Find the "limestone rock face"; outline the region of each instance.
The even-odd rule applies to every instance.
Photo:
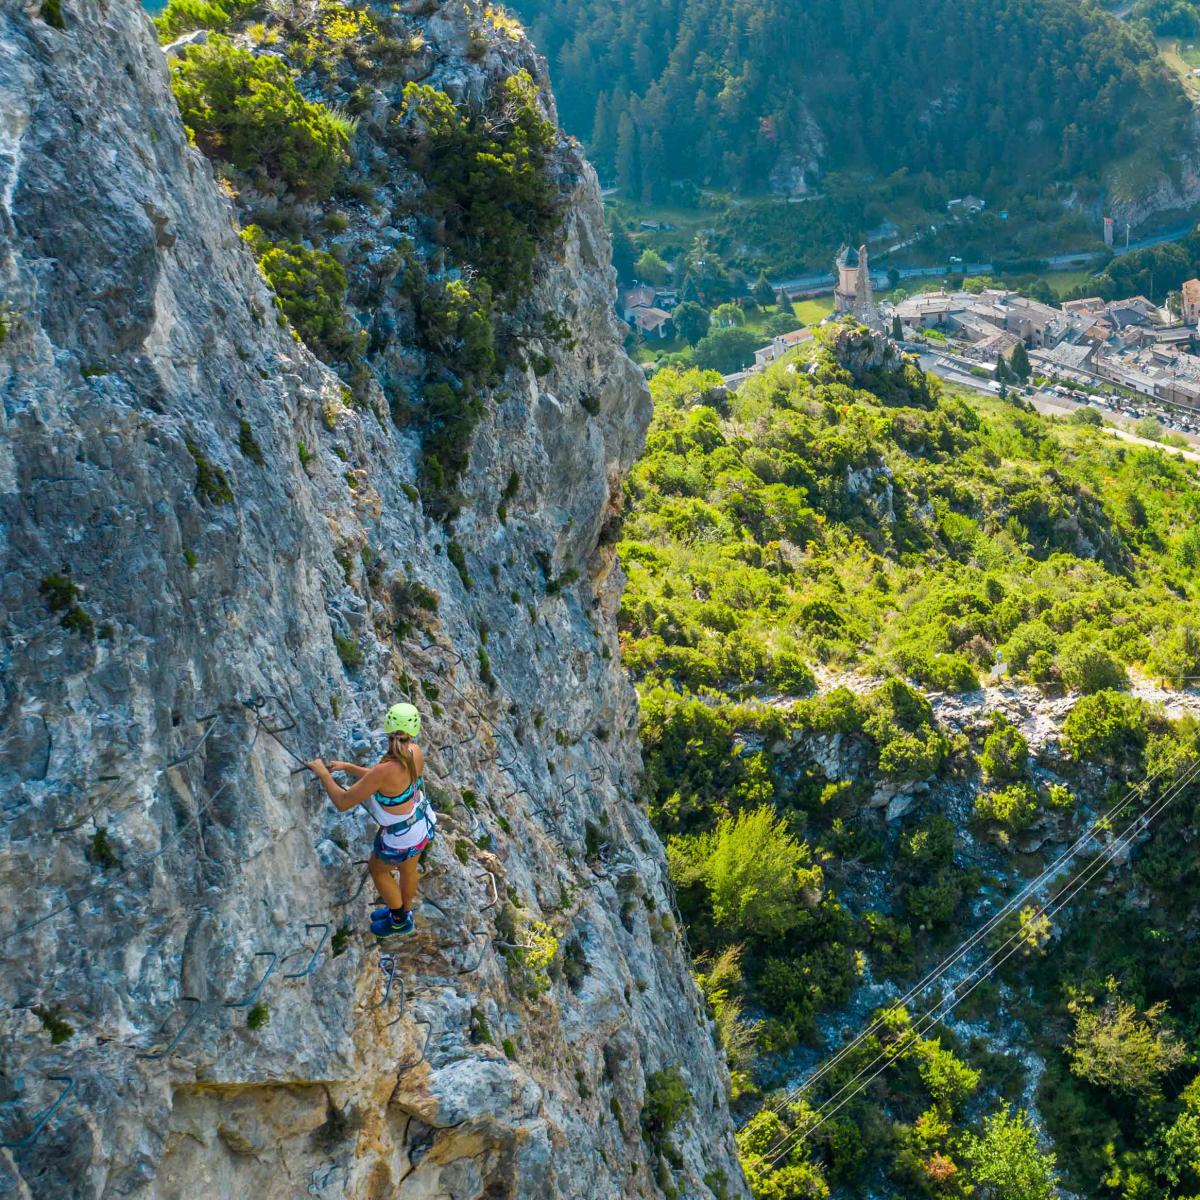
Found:
[[[613,616],[621,582],[603,531],[619,511],[621,478],[640,446],[649,407],[640,375],[622,353],[611,312],[613,283],[594,175],[565,142],[562,166],[573,188],[564,229],[538,263],[535,292],[572,323],[576,345],[553,348],[549,373],[512,372],[475,433],[465,508],[452,536],[424,518],[414,493],[416,445],[385,418],[344,406],[342,384],[283,327],[207,161],[186,143],[151,26],[133,0],[63,0],[62,6],[6,5],[0,16],[0,894],[5,920],[0,1055],[0,1196],[65,1197],[596,1198],[658,1195],[661,1177],[689,1198],[743,1195],[726,1102],[727,1079],[672,919],[662,851],[639,804],[635,698],[617,663]],[[360,886],[371,830],[362,814],[338,815],[292,756],[371,759],[383,708],[405,695],[423,707],[431,789],[444,819],[425,863],[419,935],[382,957],[366,930],[373,889]],[[639,1134],[647,1075],[677,1066],[693,1100],[673,1136],[685,1166],[673,1172]],[[430,63],[462,21],[428,4]],[[513,470],[522,483],[502,522],[496,500]],[[66,1096],[30,1145],[39,1114]]]

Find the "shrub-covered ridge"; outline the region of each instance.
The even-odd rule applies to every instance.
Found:
[[[405,11],[360,0],[320,0],[312,5],[172,0],[157,23],[164,40],[204,28],[208,37],[175,47],[171,61],[172,84],[183,120],[197,146],[213,159],[235,203],[264,276],[278,294],[280,311],[313,352],[340,372],[358,403],[389,411],[397,424],[421,435],[420,490],[427,513],[451,519],[462,505],[459,487],[475,426],[510,369],[552,370],[554,347],[571,342],[569,326],[533,301],[535,260],[563,224],[566,178],[553,167],[562,140],[511,22],[497,10],[466,7],[453,14],[467,33],[459,64],[442,78],[424,31],[437,5]]]

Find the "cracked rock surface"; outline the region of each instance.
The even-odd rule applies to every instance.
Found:
[[[63,0],[64,30],[43,21],[39,4],[7,4],[0,13],[0,882],[4,965],[0,1014],[0,1138],[20,1143],[59,1095],[65,1098],[30,1145],[0,1149],[0,1197],[66,1197],[595,1198],[659,1195],[657,1154],[641,1140],[639,1116],[648,1073],[677,1066],[693,1100],[673,1136],[684,1160],[673,1185],[690,1200],[743,1195],[727,1106],[727,1079],[672,919],[663,853],[639,804],[635,697],[616,662],[615,612],[621,581],[604,531],[619,513],[621,478],[639,448],[649,410],[643,380],[620,350],[598,190],[590,169],[565,145],[574,190],[562,233],[537,264],[535,295],[573,315],[575,346],[556,348],[546,376],[513,372],[475,433],[465,508],[453,535],[467,572],[450,562],[450,536],[411,499],[416,447],[388,421],[341,405],[342,384],[275,321],[273,304],[205,158],[186,144],[152,28],[133,0]],[[337,814],[290,755],[370,759],[384,707],[406,694],[421,706],[440,836],[426,859],[419,935],[382,958],[365,930],[373,889],[360,886],[371,831],[361,813]],[[540,975],[528,950],[544,926],[558,951]],[[502,523],[496,501],[513,469],[524,484]],[[438,594],[437,612],[409,606],[414,581]]]

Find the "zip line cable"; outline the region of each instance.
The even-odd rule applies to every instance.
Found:
[[[1019,928],[984,961],[971,970],[964,982],[983,967],[988,968],[961,996],[957,996],[939,1013],[947,1001],[940,1000],[921,1016],[904,1036],[909,1040],[898,1050],[894,1047],[883,1050],[819,1108],[826,1108],[840,1097],[878,1063],[884,1060],[883,1065],[811,1128],[786,1135],[767,1150],[771,1164],[779,1160],[796,1134],[806,1139],[822,1124],[853,1099],[894,1061],[898,1061],[932,1026],[947,1015],[1021,948],[1026,940],[1023,930]],[[1180,780],[1144,814],[1131,823],[1094,861],[1090,863],[1050,901],[1030,917],[1030,921],[1056,915],[1114,859],[1116,853],[1125,848],[1200,775],[1199,761],[1184,779]],[[997,958],[1009,946],[1008,953]]]
[[[1164,764],[1151,775],[1131,787],[1115,807],[1097,818],[1056,861],[1047,867],[1010,899],[978,929],[893,1004],[903,1006],[938,980],[959,961],[1025,900],[1052,879],[1094,836],[1103,825],[1117,818],[1139,793],[1144,793],[1150,784],[1170,769],[1170,764]],[[816,1084],[883,1024],[883,1018],[877,1018],[873,1024],[844,1046],[814,1073],[776,1102],[759,1110],[777,1113]]]
[[[940,1000],[916,1021],[906,1036],[909,1040],[899,1050],[894,1047],[883,1050],[820,1107],[827,1110],[811,1128],[791,1131],[769,1148],[763,1158],[773,1166],[797,1140],[805,1140],[859,1094],[890,1065],[901,1057],[935,1024],[951,1012],[1027,942],[1023,927],[1019,928],[1000,946],[969,972],[963,983],[983,968],[987,968],[965,992],[949,1001]],[[1056,894],[1029,918],[1030,923],[1042,917],[1052,917],[1062,910],[1114,860],[1117,853],[1125,849],[1200,776],[1200,760],[1196,760],[1151,807],[1139,816]],[[854,1085],[882,1060],[883,1065],[858,1086]],[[853,1086],[854,1091],[839,1100]],[[831,1110],[827,1107],[835,1101],[839,1101]]]
[[[1069,880],[1055,896],[1029,917],[1033,921],[1046,914],[1054,904],[1053,913],[1057,913],[1110,862],[1114,859],[1117,852],[1127,847],[1140,832],[1148,828],[1150,822],[1169,806],[1200,774],[1200,760],[1185,770],[1185,776],[1175,781],[1161,797],[1144,813],[1137,818],[1093,860],[1084,866],[1074,878]],[[1018,950],[1025,941],[1024,929],[1018,928],[1009,938],[969,972],[966,979],[990,963],[991,967],[955,1004],[959,1003],[972,990]],[[893,1051],[885,1050],[863,1068],[836,1093],[819,1107],[824,1107],[836,1100],[879,1061],[893,1056]],[[939,1001],[918,1020],[918,1025],[939,1008],[945,1001]],[[1011,944],[1012,950],[997,962],[991,963]],[[940,1018],[936,1017],[926,1026],[926,1030]]]

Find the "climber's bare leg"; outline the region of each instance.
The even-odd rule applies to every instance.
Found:
[[[418,864],[420,856],[418,855],[406,860],[398,865],[398,869],[400,880],[399,890],[402,898],[402,908],[411,911],[416,903],[419,886]]]
[[[369,859],[369,871],[380,896],[389,908],[396,909],[407,906],[403,900],[401,888],[397,885],[393,872],[397,868],[384,862],[372,854]],[[405,867],[410,866],[407,862],[399,866],[402,876]]]

